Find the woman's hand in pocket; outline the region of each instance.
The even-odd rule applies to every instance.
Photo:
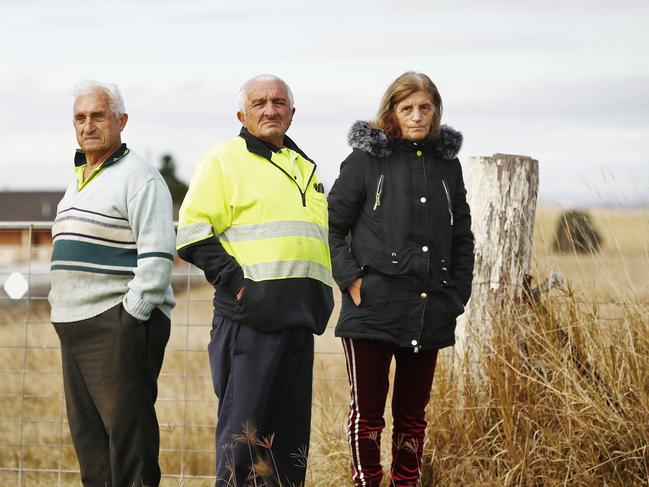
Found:
[[[347,290],[354,303],[357,307],[361,305],[361,295],[360,291],[362,280],[362,278],[359,278],[354,281],[348,286]]]

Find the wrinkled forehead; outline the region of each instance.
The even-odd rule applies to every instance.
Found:
[[[73,109],[74,113],[103,112],[112,112],[110,105],[110,99],[108,95],[102,91],[92,91],[94,92],[85,93],[76,97],[74,102]]]
[[[259,80],[251,83],[246,87],[246,93],[248,101],[263,99],[282,99],[289,100],[288,91],[286,86],[283,82],[276,80]]]
[[[433,104],[433,98],[431,94],[427,91],[422,89],[414,92],[396,102],[395,107],[402,105],[413,104],[418,104],[416,105],[425,104]]]

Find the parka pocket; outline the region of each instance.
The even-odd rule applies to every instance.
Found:
[[[448,306],[452,316],[456,317],[464,313],[465,309],[464,305],[461,300],[459,296],[455,290],[454,286],[452,287],[448,287],[443,290],[447,297],[448,302],[447,305]]]
[[[452,200],[451,195],[446,179],[442,179],[442,184],[443,188],[446,198],[448,212],[450,220],[450,226],[453,227],[454,223],[454,216],[452,208]]]
[[[425,317],[425,324],[422,333],[422,338],[421,343],[431,347],[444,346],[451,344],[454,340],[454,332],[456,325],[456,318],[460,314],[457,306],[446,293],[432,292],[429,296],[426,308]]]
[[[371,271],[373,272],[367,272],[362,278],[360,290],[361,302],[359,307],[368,308],[375,308],[380,306],[385,303],[392,290],[392,279],[380,273]]]
[[[383,193],[384,182],[385,176],[384,178],[384,174],[380,174],[379,179],[378,177],[376,188],[374,200],[373,211],[377,211],[377,210],[381,205],[381,201]]]

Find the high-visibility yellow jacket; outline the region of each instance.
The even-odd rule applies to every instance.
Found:
[[[284,148],[278,150],[256,138],[243,128],[238,138],[215,145],[201,158],[194,170],[189,190],[181,206],[177,242],[179,256],[203,269],[207,278],[216,288],[214,303],[216,313],[262,330],[273,331],[296,327],[306,327],[319,334],[323,332],[333,307],[331,265],[328,242],[327,203],[323,188],[315,175],[316,165],[286,136]],[[235,296],[243,286],[243,293],[239,301]]]

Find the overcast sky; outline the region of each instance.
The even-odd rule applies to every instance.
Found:
[[[294,1],[138,0],[86,1],[0,0],[0,190],[63,189],[69,180],[76,142],[71,121],[73,84],[88,78],[117,83],[122,90],[130,118],[123,137],[130,147],[158,166],[161,154],[170,152],[178,162],[180,177],[189,179],[194,163],[212,144],[237,135],[239,127],[235,114],[239,86],[250,77],[263,72],[278,74],[292,86],[297,111],[289,135],[316,161],[327,188],[334,182],[339,165],[349,151],[345,137],[353,121],[374,117],[382,93],[393,79],[408,69],[425,72],[436,82],[445,103],[443,121],[464,133],[465,141],[460,157],[467,171],[470,156],[501,152],[528,155],[541,161],[541,202],[565,206],[649,204],[649,3],[645,0],[612,2],[599,0],[493,1]]]

